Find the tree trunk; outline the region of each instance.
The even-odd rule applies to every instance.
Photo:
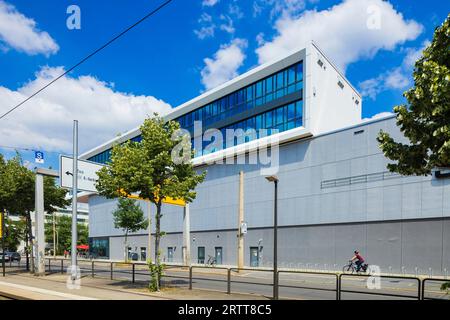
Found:
[[[30,270],[29,261],[29,240],[28,225],[26,226],[25,239],[25,245],[26,263],[26,271],[28,271]]]
[[[26,220],[28,228],[28,236],[29,242],[30,258],[29,258],[31,261],[30,266],[31,264],[31,272],[34,273],[34,261],[33,254],[34,250],[33,249],[34,243],[33,239],[32,226],[31,215],[29,211],[27,211]]]
[[[128,252],[127,237],[128,231],[125,232],[124,247],[124,261],[127,262],[128,262]]]
[[[159,201],[156,205],[157,213],[156,211],[155,224],[155,263],[157,271],[157,282],[156,280],[157,287],[157,291],[159,291],[160,287],[160,281],[161,281],[159,272],[160,258],[160,253],[159,249],[160,241],[160,228],[161,208],[161,202]]]

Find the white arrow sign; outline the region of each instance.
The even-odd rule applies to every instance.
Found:
[[[99,170],[103,167],[103,165],[89,161],[83,160],[78,160],[78,190],[80,191],[97,192],[95,185],[98,179],[97,172]],[[71,189],[72,188],[73,176],[72,169],[73,171],[73,158],[66,156],[60,156],[60,187]]]

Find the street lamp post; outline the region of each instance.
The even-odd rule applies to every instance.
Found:
[[[275,176],[267,176],[266,178],[269,182],[273,182],[274,184],[274,229],[273,236],[274,240],[273,263],[273,299],[276,300],[278,299],[278,277],[277,254],[277,226],[278,228],[277,221],[277,211],[278,189],[278,178]]]

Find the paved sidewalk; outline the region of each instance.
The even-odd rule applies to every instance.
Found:
[[[0,277],[0,296],[4,295],[13,299],[46,300],[156,300],[234,300],[265,299],[258,295],[235,294],[230,295],[220,292],[210,291],[196,289],[192,290],[181,288],[170,288],[164,289],[160,292],[154,292],[150,293],[147,288],[143,285],[132,284],[128,281],[109,280],[100,278],[82,277],[79,289],[71,289],[66,285],[67,275],[56,274],[39,277],[26,273],[21,273],[17,274],[10,274],[5,277]]]

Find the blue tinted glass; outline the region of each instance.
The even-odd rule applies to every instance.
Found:
[[[272,126],[273,124],[272,120],[273,116],[272,115],[272,111],[270,111],[265,114],[266,121],[265,122],[266,128],[268,128]]]
[[[287,116],[288,120],[291,120],[295,118],[295,105],[296,104],[292,103],[288,105],[287,110]]]
[[[296,71],[297,75],[296,80],[298,82],[303,80],[303,65],[304,64],[300,63],[296,65],[297,73]]]
[[[283,123],[283,113],[284,109],[283,107],[276,109],[276,120],[275,124],[279,124]]]
[[[277,74],[276,78],[277,80],[276,88],[278,89],[283,88],[284,84],[284,74],[282,71],[278,73]]]
[[[273,79],[274,78],[270,77],[265,80],[266,82],[266,93],[269,93],[273,91]]]
[[[261,97],[262,95],[262,81],[259,81],[256,85],[256,97]]]
[[[253,100],[253,86],[249,86],[248,88],[247,86],[246,93],[247,97],[247,101]]]
[[[296,101],[296,115],[297,119],[298,117],[302,117],[303,113],[303,105],[302,101],[298,101],[297,103]]]
[[[296,82],[296,68],[295,66],[291,66],[288,70],[288,84],[292,84]]]

